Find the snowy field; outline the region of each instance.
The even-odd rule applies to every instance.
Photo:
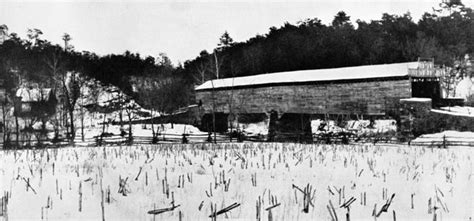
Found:
[[[36,150],[0,151],[0,193],[3,194],[0,219],[7,220],[209,220],[210,215],[217,213],[217,219],[262,220],[335,220],[346,220],[347,206],[351,220],[396,220],[431,220],[471,220],[473,215],[472,159],[474,148],[432,149],[421,147],[366,145],[314,145],[258,143],[235,144],[116,146],[97,148],[69,148]]]
[[[411,145],[421,145],[439,147],[443,147],[443,144],[450,146],[474,146],[474,132],[467,132],[469,131],[462,132],[450,130],[438,133],[430,134],[426,134],[422,135],[411,141]]]

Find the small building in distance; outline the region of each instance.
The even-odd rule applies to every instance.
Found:
[[[14,106],[14,112],[17,116],[22,117],[29,117],[42,118],[50,116],[54,114],[56,110],[56,106],[58,101],[54,92],[51,88],[36,88],[22,87],[17,90],[15,95]]]
[[[252,76],[210,80],[195,88],[196,100],[201,105],[201,128],[205,130],[213,127],[213,117],[215,121],[217,131],[226,131],[231,122],[249,118],[263,118],[255,116],[262,116],[270,121],[270,130],[273,124],[278,131],[300,131],[311,134],[310,120],[344,117],[354,119],[361,117],[368,118],[391,118],[399,120],[399,107],[400,99],[415,97],[431,98],[434,106],[439,100],[441,92],[439,78],[442,74],[442,70],[435,67],[433,61],[419,61],[414,62],[360,66],[326,69],[294,71],[256,75]]]

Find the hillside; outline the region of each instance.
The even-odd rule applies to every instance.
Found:
[[[142,105],[151,105],[142,99],[150,91],[132,91],[133,83],[139,81],[154,81],[156,86],[164,86],[169,93],[163,96],[172,98],[151,106],[169,112],[194,103],[193,87],[211,79],[289,71],[392,63],[414,61],[421,57],[433,59],[437,64],[452,66],[466,54],[474,53],[474,42],[470,39],[474,34],[474,14],[471,8],[463,6],[460,1],[453,1],[448,4],[434,5],[433,12],[426,12],[419,21],[414,21],[409,13],[398,15],[384,13],[379,20],[365,21],[354,18],[342,11],[336,14],[331,24],[324,24],[317,18],[309,18],[293,24],[286,22],[280,27],[270,27],[268,33],[251,38],[243,42],[235,42],[227,31],[220,37],[218,46],[210,52],[204,50],[194,59],[186,61],[182,64],[173,65],[164,52],[157,56],[143,55],[127,51],[122,54],[98,55],[93,52],[85,51],[79,52],[74,49],[72,37],[65,33],[63,37],[64,45],[55,45],[42,37],[42,31],[38,29],[29,29],[27,33],[28,39],[23,39],[13,32],[8,34],[8,25],[1,25],[2,44],[0,44],[0,77],[11,87],[15,87],[15,81],[20,78],[43,83],[51,87],[54,83],[52,79],[68,71],[77,72],[106,84],[110,84],[118,87],[127,94],[134,97]],[[161,88],[150,88],[155,91]]]
[[[433,12],[426,12],[419,21],[414,21],[410,14],[396,15],[384,13],[379,20],[365,21],[354,18],[342,11],[336,14],[331,24],[324,24],[317,18],[309,18],[294,24],[286,22],[280,27],[270,27],[268,33],[251,38],[244,42],[234,42],[230,35],[227,31],[221,36],[219,46],[210,52],[203,51],[194,59],[184,63],[184,70],[193,77],[194,82],[198,85],[210,79],[242,76],[289,71],[367,65],[396,63],[414,61],[421,57],[433,59],[439,65],[455,66],[455,61],[474,51],[474,43],[471,38],[474,34],[474,14],[471,8],[465,7],[459,2],[440,7],[434,4]]]

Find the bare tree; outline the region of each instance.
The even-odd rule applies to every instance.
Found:
[[[78,99],[79,103],[76,108],[80,116],[81,130],[81,139],[83,142],[85,138],[84,129],[84,123],[86,111],[85,110],[86,101],[88,98],[88,96],[86,96],[86,89],[88,89],[87,81],[87,77],[80,75],[79,75],[77,79],[77,86],[79,93]]]
[[[203,84],[207,79],[206,74],[208,71],[207,63],[201,62],[196,68],[196,72],[198,73],[199,77],[194,77],[197,84]]]
[[[215,70],[216,78],[219,79],[220,77],[220,67],[222,66],[224,58],[222,55],[220,59],[218,59],[218,53],[223,51],[224,49],[229,47],[233,45],[234,44],[233,39],[232,39],[227,31],[224,32],[224,33],[219,39],[218,47],[214,49],[214,53],[213,54],[214,58]]]
[[[155,143],[157,142],[157,131],[155,130],[154,123],[154,118],[153,118],[155,111],[158,107],[158,101],[160,101],[160,97],[159,93],[155,93],[159,90],[158,85],[158,79],[152,78],[154,77],[149,77],[137,82],[137,93],[139,94],[138,98],[140,101],[143,107],[149,109],[151,113],[150,124],[151,122],[152,138],[152,142]]]
[[[9,147],[10,145],[10,122],[11,118],[8,114],[10,108],[9,107],[10,102],[9,102],[7,93],[4,90],[4,97],[1,102],[2,106],[2,118],[3,126],[2,124],[3,136],[3,143],[4,147]]]
[[[129,128],[128,137],[128,142],[131,143],[133,142],[133,138],[132,121],[136,119],[137,119],[137,113],[139,106],[135,103],[128,100],[128,101],[125,107],[125,112],[128,118],[128,130]]]
[[[71,45],[69,45],[69,43],[72,39],[72,38],[68,33],[64,33],[62,37],[62,39],[64,42],[64,50],[67,51],[70,49]]]
[[[469,56],[466,56],[464,59],[460,58],[459,59],[455,59],[454,63],[454,67],[445,67],[444,73],[442,77],[441,78],[441,85],[442,89],[446,91],[446,95],[445,93],[446,98],[452,96],[452,97],[456,96],[456,85],[457,83],[465,78],[471,78],[473,73],[471,61],[469,60]]]
[[[78,99],[80,95],[79,81],[79,74],[75,72],[67,72],[62,68],[61,63],[61,54],[59,50],[55,50],[49,58],[45,59],[46,63],[50,69],[54,78],[56,83],[57,81],[60,85],[59,87],[61,92],[64,97],[64,105],[69,116],[69,124],[70,134],[68,134],[68,137],[72,143],[75,137],[74,112],[75,106]]]
[[[88,104],[98,104],[99,98],[101,91],[101,87],[99,82],[94,82],[88,86],[88,99],[90,103]],[[91,126],[95,126],[94,125],[93,119],[95,118],[95,111],[92,111],[91,114]]]
[[[8,26],[4,24],[0,25],[0,44],[1,44],[7,39],[8,35]]]

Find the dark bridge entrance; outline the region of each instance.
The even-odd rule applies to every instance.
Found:
[[[438,78],[412,78],[412,97],[429,98],[431,98],[433,106],[435,106],[440,103],[441,96],[441,92],[440,83]]]

